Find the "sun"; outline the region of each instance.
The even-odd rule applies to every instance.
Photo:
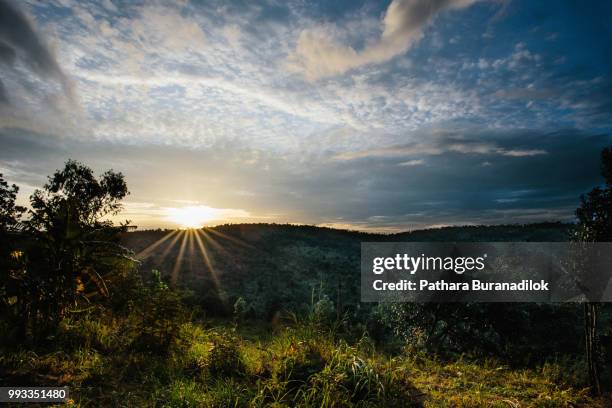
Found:
[[[167,208],[166,211],[168,220],[184,228],[200,228],[206,223],[219,218],[216,209],[205,206],[185,206],[187,207],[175,208]]]

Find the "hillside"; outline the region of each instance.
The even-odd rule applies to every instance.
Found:
[[[280,309],[302,310],[310,304],[314,295],[318,299],[325,295],[343,305],[343,309],[359,308],[359,263],[361,242],[394,241],[566,241],[572,225],[556,223],[525,225],[449,227],[385,235],[307,226],[268,224],[243,224],[225,225],[197,230],[175,231],[169,230],[137,231],[128,233],[123,237],[124,245],[133,250],[142,262],[142,271],[156,269],[178,286],[193,291],[200,304],[213,313],[230,314],[234,303],[240,296],[244,299],[257,317],[268,318]]]

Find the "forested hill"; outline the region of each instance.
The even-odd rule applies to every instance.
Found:
[[[551,242],[568,241],[573,225],[559,222],[553,223],[543,223],[519,225],[471,226],[448,227],[432,229],[419,230],[391,235],[392,240],[423,242],[454,241],[473,242],[496,242],[500,241],[529,242]]]
[[[193,297],[209,311],[219,313],[231,313],[235,301],[241,296],[258,317],[265,318],[280,309],[302,310],[316,300],[326,296],[349,309],[359,307],[359,263],[361,242],[388,241],[531,241],[536,242],[568,240],[571,224],[544,223],[524,225],[448,227],[386,235],[308,226],[269,224],[233,224],[195,230],[178,231],[164,230],[134,231],[123,235],[124,244],[133,251],[142,262],[143,274],[155,268],[177,286],[193,291]]]

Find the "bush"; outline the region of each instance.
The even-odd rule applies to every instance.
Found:
[[[239,297],[234,304],[233,309],[233,318],[235,324],[241,324],[245,319],[248,315],[252,313],[252,308],[243,297]]]
[[[244,375],[246,371],[244,362],[241,355],[238,345],[238,339],[227,335],[214,335],[212,345],[206,363],[208,371],[212,377],[219,377],[223,378],[232,377],[239,377]]]
[[[314,322],[318,324],[329,324],[334,320],[335,316],[335,308],[333,302],[325,295],[314,304],[311,317]]]
[[[170,347],[179,336],[181,324],[187,322],[187,316],[178,293],[170,289],[161,279],[161,274],[156,270],[152,270],[152,280],[147,286],[143,287],[139,296],[135,301],[132,313],[130,317],[133,328],[139,334],[134,341],[133,346],[136,350],[147,351],[157,353],[167,353]]]
[[[87,315],[68,318],[61,321],[58,330],[57,341],[69,350],[83,348],[87,349],[92,348],[104,352],[108,352],[121,348],[121,337],[119,334],[120,329],[113,319],[101,314],[85,314]]]

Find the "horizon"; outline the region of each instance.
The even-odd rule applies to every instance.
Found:
[[[421,231],[426,231],[459,228],[484,228],[507,227],[519,227],[542,226],[561,225],[568,226],[575,225],[575,222],[567,222],[551,220],[522,224],[518,223],[500,224],[466,224],[430,226],[416,229],[396,231],[363,230],[343,228],[338,226],[330,226],[313,224],[295,223],[259,222],[223,223],[207,225],[196,227],[154,228],[140,228],[135,225],[130,225],[128,232],[169,232],[199,230],[214,229],[222,227],[261,226],[300,227],[326,229],[344,232],[352,232],[361,234],[378,235],[395,235],[408,234]]]
[[[391,1],[252,3],[214,1],[146,2],[53,0],[46,2],[0,0],[0,63],[4,68],[0,84],[0,174],[21,188],[17,202],[27,204],[29,195],[68,159],[79,160],[99,174],[111,168],[124,174],[130,191],[124,211],[112,220],[130,220],[141,229],[185,228],[232,223],[272,223],[322,226],[356,231],[393,233],[448,226],[525,224],[543,222],[572,222],[581,195],[603,182],[599,171],[599,151],[612,143],[611,3],[599,2],[583,6],[570,3],[458,0],[428,2],[396,0]]]

